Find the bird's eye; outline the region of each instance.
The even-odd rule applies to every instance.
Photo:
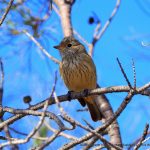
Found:
[[[73,45],[71,44],[66,45],[69,47],[70,47]]]

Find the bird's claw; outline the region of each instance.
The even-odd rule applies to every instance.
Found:
[[[89,89],[84,89],[84,91],[83,91],[85,96],[87,96],[89,92]]]
[[[71,101],[71,95],[73,91],[68,91],[68,95],[67,93],[68,97],[68,100]]]

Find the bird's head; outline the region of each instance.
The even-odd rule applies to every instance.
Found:
[[[53,47],[57,49],[58,49],[62,57],[69,54],[72,54],[85,52],[85,49],[83,45],[77,40],[73,37],[71,36],[67,37],[65,37],[61,42],[59,45]]]

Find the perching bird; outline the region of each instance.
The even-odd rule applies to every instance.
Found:
[[[54,48],[58,49],[61,55],[62,59],[61,63],[60,64],[60,73],[63,79],[65,84],[70,91],[80,92],[86,89],[95,89],[97,86],[97,81],[96,68],[94,63],[92,59],[88,54],[86,51],[84,46],[77,40],[73,37],[71,36],[69,37],[65,37],[58,46],[54,46]],[[99,109],[95,101],[94,100],[96,96],[89,96],[78,100],[82,106],[86,106],[84,105],[87,104],[89,110],[93,121],[96,121],[101,119],[101,114]]]

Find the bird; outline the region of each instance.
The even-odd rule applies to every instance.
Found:
[[[83,44],[81,43],[76,39],[72,36],[67,36],[69,37],[64,37],[60,44],[56,46],[53,47],[58,50],[60,54],[62,59],[60,64],[59,66],[60,74],[66,86],[69,90],[69,91],[80,92],[86,90],[91,90],[96,88],[97,86],[97,80],[96,67],[91,57],[87,52]],[[78,99],[81,105],[83,106],[87,105],[89,111],[91,115],[92,120],[96,122],[97,121],[101,119],[101,113],[94,99],[97,97],[95,96],[89,96],[82,98]]]

